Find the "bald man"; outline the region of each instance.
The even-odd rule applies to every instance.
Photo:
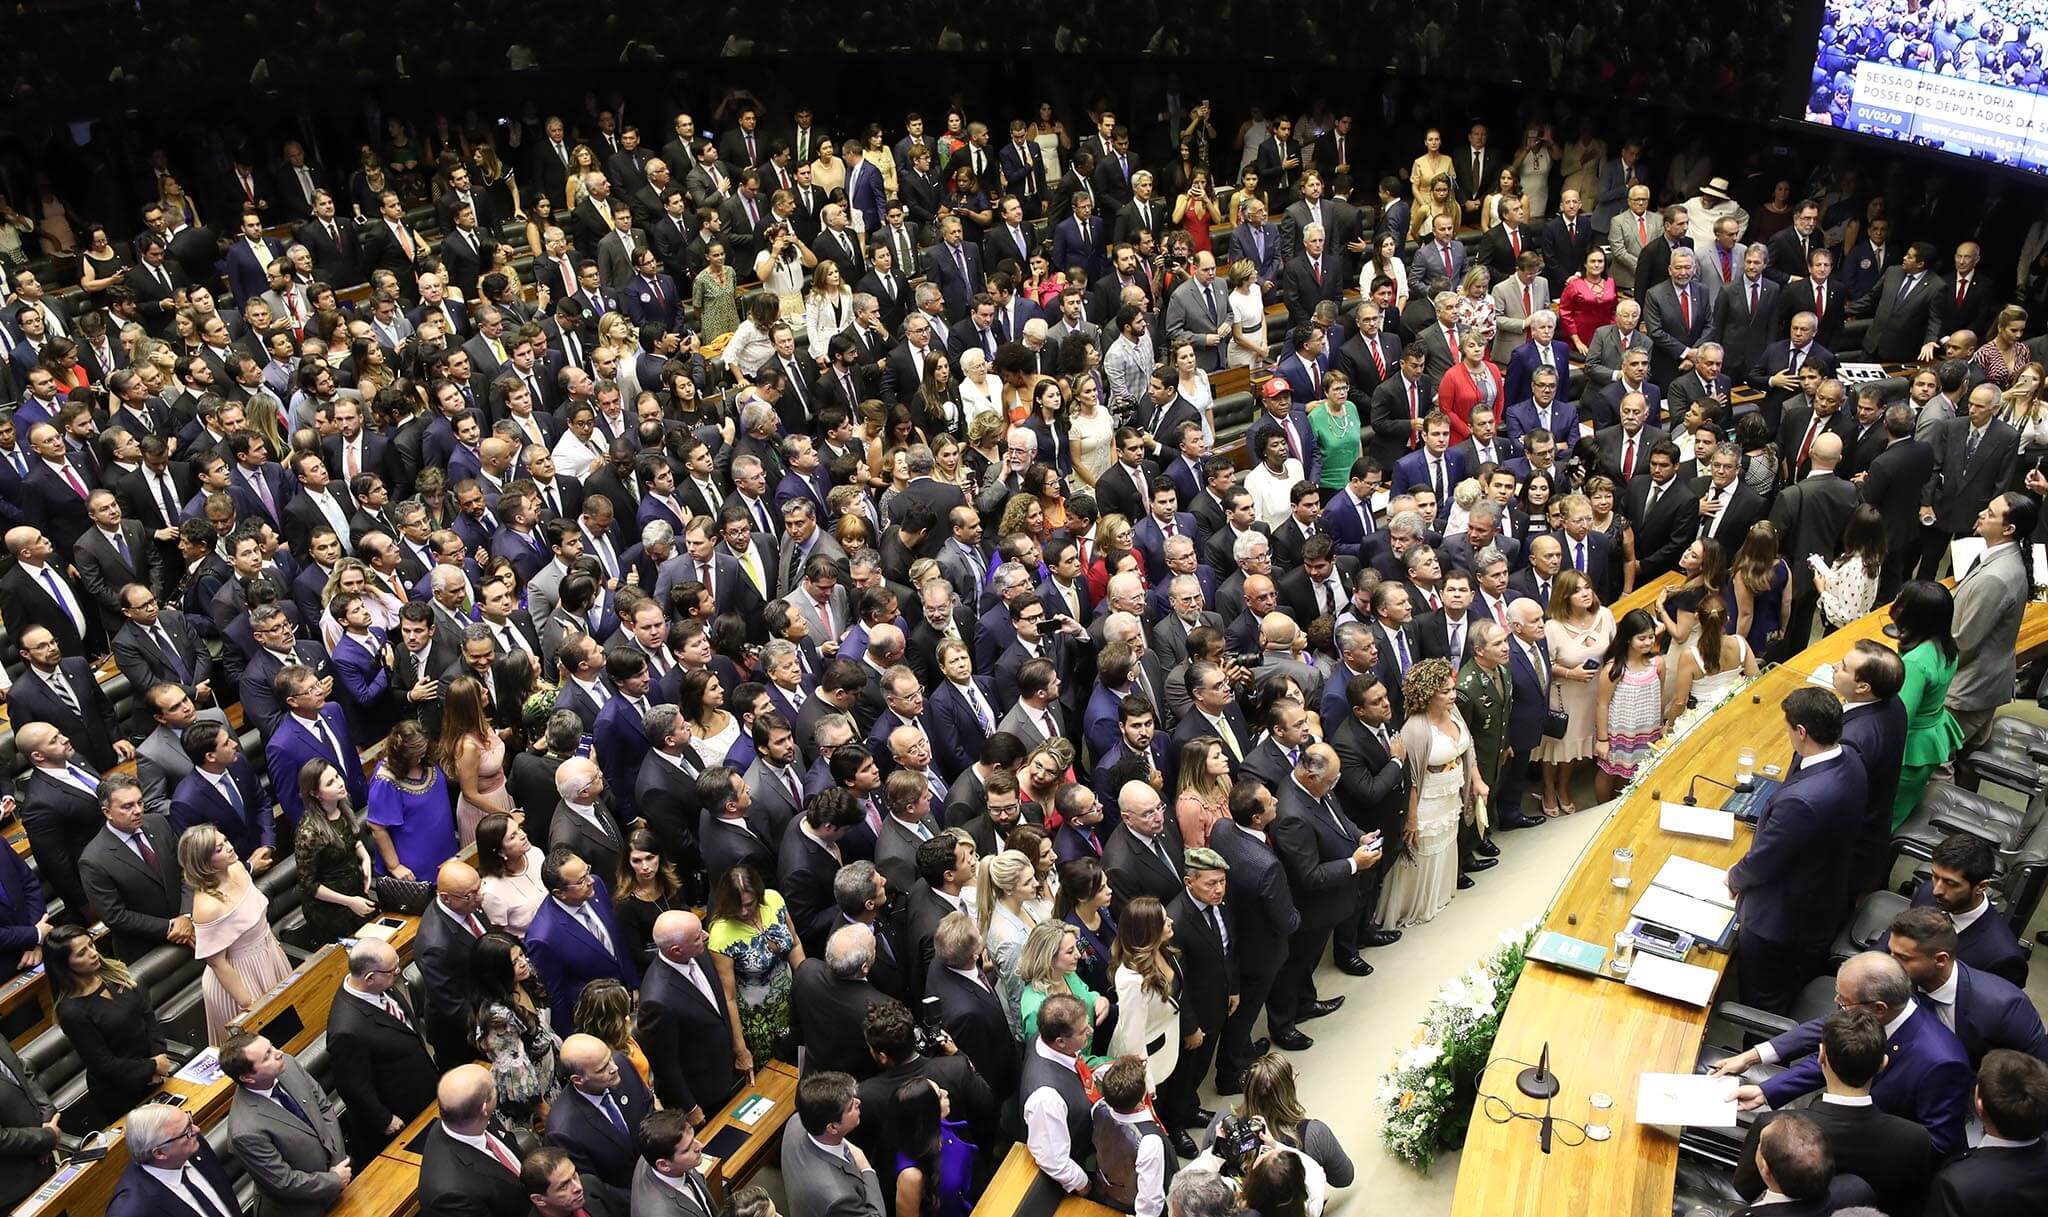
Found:
[[[424,983],[426,1034],[437,1062],[443,1069],[476,1059],[477,1053],[469,1039],[467,1026],[470,989],[470,963],[477,939],[493,927],[481,908],[479,873],[470,865],[456,858],[441,865],[435,879],[435,896],[422,915],[415,942],[415,956]]]
[[[388,941],[361,938],[348,952],[348,973],[337,990],[330,1009],[326,1038],[335,1090],[343,1102],[343,1131],[353,1161],[366,1164],[407,1124],[434,1100],[435,1069],[416,1009],[398,982],[402,961]]]
[[[477,1064],[464,1064],[449,1071],[440,1081],[436,1094],[441,1117],[428,1128],[421,1151],[418,1193],[421,1217],[527,1217],[531,1205],[519,1179],[520,1154],[494,1117],[496,1110],[496,1087],[489,1069]]]
[[[1790,566],[1793,594],[1792,610],[1773,658],[1781,660],[1807,646],[1819,593],[1814,583],[1812,559],[1817,558],[1824,564],[1832,564],[1838,555],[1844,527],[1861,502],[1859,488],[1839,474],[1845,444],[1838,434],[1825,431],[1814,439],[1809,454],[1812,470],[1796,483],[1780,488],[1768,517],[1780,540],[1781,553]]]
[[[629,1203],[634,1164],[638,1160],[637,1134],[641,1121],[654,1110],[654,1099],[626,1055],[588,1034],[572,1034],[564,1040],[557,1056],[568,1083],[550,1104],[545,1133],[546,1141],[567,1151],[578,1170],[612,1190],[620,1208]]]
[[[733,1051],[726,997],[705,954],[709,939],[697,914],[675,909],[661,914],[652,926],[656,955],[648,966],[641,985],[635,1036],[650,1060],[655,1090],[665,1108],[681,1111],[693,1127],[703,1127],[709,1113],[718,1112],[743,1081],[751,1081],[754,1065],[750,1057]]]

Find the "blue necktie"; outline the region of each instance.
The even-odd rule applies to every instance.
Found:
[[[289,1095],[282,1085],[278,1083],[273,1090],[273,1095],[281,1106],[298,1119],[309,1127],[313,1127],[313,1122],[298,1102]]]
[[[232,773],[223,773],[221,787],[226,797],[239,816],[246,817],[246,805],[233,778]]]
[[[114,544],[123,564],[133,571],[135,567],[131,552],[123,534],[117,530],[114,534]]]
[[[67,766],[68,770],[74,778],[84,784],[89,792],[96,795],[99,788],[99,779],[88,771],[74,763]]]
[[[603,1094],[599,1105],[615,1127],[623,1135],[631,1136],[626,1122],[614,1097],[611,1092],[607,1091]]]
[[[152,629],[155,640],[166,659],[178,676],[181,682],[190,682],[190,671],[182,659],[160,621]]]

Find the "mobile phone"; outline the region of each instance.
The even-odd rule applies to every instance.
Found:
[[[399,929],[403,927],[404,923],[401,918],[385,916],[377,919],[376,924],[394,929]]]

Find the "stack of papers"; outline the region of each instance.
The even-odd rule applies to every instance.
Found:
[[[1692,859],[1674,855],[1668,858],[1652,882],[1653,886],[1662,888],[1730,909],[1735,908],[1735,898],[1727,885],[1727,869],[1707,865]]]
[[[1728,842],[1733,840],[1735,819],[1732,812],[1686,805],[1681,803],[1660,802],[1660,828],[1666,832]]]
[[[1710,1004],[1719,976],[1711,969],[1687,964],[1639,950],[1636,954],[1626,982],[1629,986],[1703,1008]]]
[[[1692,935],[1703,943],[1718,944],[1724,941],[1734,917],[1734,911],[1663,888],[1653,886],[1646,890],[1631,912],[1633,917]]]
[[[1635,1118],[1639,1124],[1679,1127],[1688,1126],[1723,1128],[1737,1128],[1735,1092],[1740,1084],[1739,1078],[1708,1075],[1644,1073],[1640,1076]]]

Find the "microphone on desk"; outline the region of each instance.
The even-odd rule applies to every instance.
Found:
[[[1697,806],[1698,802],[1694,787],[1700,782],[1704,781],[1735,794],[1745,794],[1750,792],[1746,789],[1717,780],[1702,774],[1695,774],[1690,780],[1683,801],[1686,806]]]
[[[1546,1108],[1540,1120],[1539,1146],[1545,1155],[1551,1152],[1553,1121],[1550,1102],[1562,1087],[1557,1075],[1551,1071],[1548,1062],[1549,1050],[1547,1040],[1544,1045],[1537,1065],[1523,1069],[1517,1078],[1518,1089],[1528,1097],[1543,1099]]]

